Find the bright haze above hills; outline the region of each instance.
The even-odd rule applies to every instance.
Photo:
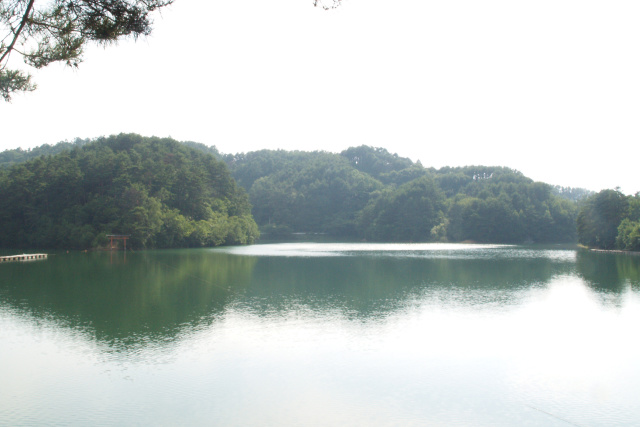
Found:
[[[55,65],[33,73],[39,89],[0,104],[0,149],[27,148],[47,143],[128,132],[201,142],[229,153],[268,149],[341,151],[351,146],[370,145],[422,162],[424,166],[498,165],[518,169],[531,178],[553,184],[598,190],[620,186],[625,194],[640,191],[637,169],[640,135],[640,3],[632,1],[485,1],[349,0],[336,10],[326,11],[312,6],[312,0],[236,1],[179,0],[155,17],[154,33],[146,39],[104,48],[91,47],[77,71]]]

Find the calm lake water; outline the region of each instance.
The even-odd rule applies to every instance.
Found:
[[[120,253],[57,253],[45,261],[0,264],[0,426],[62,425],[259,426],[640,426],[640,256],[588,252],[571,248],[482,245],[288,243],[212,249],[138,252]]]

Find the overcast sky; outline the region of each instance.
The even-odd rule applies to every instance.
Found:
[[[312,0],[177,0],[155,18],[154,33],[144,40],[88,49],[84,62],[77,71],[57,65],[33,73],[39,87],[36,92],[15,96],[11,104],[0,102],[1,149],[34,147],[42,144],[128,132],[202,142],[228,154],[268,148],[339,151],[362,144],[379,147],[434,167],[480,164],[511,167],[538,181],[597,190],[620,186],[625,193],[640,192],[640,3],[636,0],[542,0],[530,1],[506,0],[348,0],[337,10],[326,11],[312,6]]]

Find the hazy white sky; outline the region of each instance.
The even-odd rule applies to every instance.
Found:
[[[338,151],[363,144],[384,148],[432,167],[476,164],[506,166],[520,170],[529,177],[549,183],[597,190],[619,186],[628,194],[640,191],[639,167],[640,146],[640,3],[636,0],[437,0],[348,0],[337,10],[327,11],[312,7],[312,0],[178,0],[155,18],[155,32],[146,39],[106,48],[91,47],[78,71],[56,65],[33,73],[39,86],[37,92],[15,96],[12,104],[0,103],[0,149],[26,148],[48,143],[127,132],[197,141],[231,153],[267,148]]]

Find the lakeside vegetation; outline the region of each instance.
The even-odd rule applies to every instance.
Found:
[[[627,196],[616,190],[607,189],[593,195],[585,200],[577,219],[577,229],[580,243],[589,247],[608,250],[640,251],[640,192],[632,196]]]
[[[259,236],[258,229],[251,216],[251,209],[246,192],[236,185],[225,164],[214,157],[170,139],[147,138],[132,134],[122,134],[68,147],[64,146],[58,154],[37,157],[0,170],[0,247],[69,248],[81,249],[104,246],[108,241],[107,234],[130,234],[133,248],[193,247],[251,243]]]
[[[267,238],[285,237],[293,233],[319,233],[351,239],[386,242],[417,242],[566,243],[577,242],[592,248],[640,251],[640,195],[626,196],[614,189],[594,193],[585,189],[554,186],[531,179],[511,168],[487,166],[429,168],[381,148],[365,146],[352,147],[340,153],[270,150],[222,155],[215,146],[128,134],[93,139],[83,139],[24,150],[6,150],[0,154],[0,247],[93,248],[107,245],[107,234],[131,234],[131,244],[136,248],[190,247],[253,243],[259,236],[258,225]]]
[[[578,212],[578,200],[588,194],[587,190],[556,187],[532,180],[515,170],[503,167],[474,166],[434,169],[379,148],[361,146],[350,148],[340,153],[267,150],[223,156],[237,182],[248,190],[255,220],[266,233],[289,232],[324,233],[371,241],[466,241],[508,243],[537,242],[577,242],[575,222]]]

